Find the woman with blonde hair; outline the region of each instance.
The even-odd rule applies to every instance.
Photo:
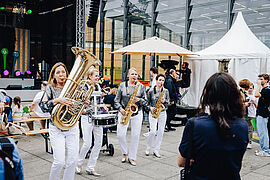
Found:
[[[79,129],[77,124],[72,128],[68,130],[62,130],[55,126],[51,119],[49,125],[49,130],[50,140],[53,152],[53,156],[54,160],[51,169],[49,179],[52,180],[59,180],[61,172],[65,164],[65,167],[63,176],[63,180],[72,180],[74,179],[76,163],[77,161],[79,146]],[[51,113],[55,105],[60,104],[69,106],[72,105],[72,100],[68,98],[58,98],[66,82],[68,76],[68,72],[66,66],[61,62],[57,62],[52,68],[49,77],[48,84],[45,90],[45,94],[41,102],[40,106],[43,112],[47,112]],[[65,149],[67,149],[67,159],[66,164],[65,161]]]
[[[80,150],[77,167],[76,168],[76,173],[81,175],[82,171],[82,166],[87,153],[89,150],[92,144],[92,135],[94,135],[94,146],[92,147],[88,162],[86,169],[86,173],[90,175],[99,176],[101,175],[95,171],[95,168],[96,164],[102,144],[103,130],[103,126],[95,126],[92,121],[92,116],[95,115],[99,114],[103,111],[100,108],[96,107],[92,108],[94,109],[87,110],[87,108],[83,111],[83,115],[81,117],[81,124],[83,136],[83,144]],[[103,104],[101,97],[101,89],[98,83],[99,77],[99,71],[95,68],[90,68],[85,77],[85,79],[90,80],[91,80],[94,86],[94,90],[91,96],[90,100],[90,104],[91,106],[96,105]],[[103,109],[104,108],[107,112],[107,108],[104,103]]]
[[[136,166],[136,157],[141,129],[143,117],[142,111],[142,107],[147,104],[145,88],[138,80],[138,74],[136,68],[130,68],[128,74],[129,80],[121,83],[119,86],[115,99],[115,108],[119,110],[118,116],[117,135],[122,153],[122,163],[126,162],[127,155],[128,156],[128,160],[131,165]],[[126,115],[127,113],[125,109],[137,85],[138,87],[139,85],[137,93],[132,101],[132,102],[138,106],[138,110],[137,113],[133,113],[127,124],[125,125],[121,123],[122,117]],[[126,142],[126,135],[129,124],[131,124],[131,137],[129,151]]]

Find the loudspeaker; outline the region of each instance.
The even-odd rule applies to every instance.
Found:
[[[22,90],[22,85],[8,85],[6,89],[7,90]]]
[[[96,26],[97,21],[99,12],[100,0],[91,0],[90,5],[90,9],[88,18],[87,25],[89,27],[95,28]]]

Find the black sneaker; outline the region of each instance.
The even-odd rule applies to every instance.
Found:
[[[167,130],[171,131],[175,131],[177,129],[173,128],[170,128]]]

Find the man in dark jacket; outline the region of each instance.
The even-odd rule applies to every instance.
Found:
[[[175,129],[176,128],[172,128],[170,123],[174,118],[176,114],[176,105],[177,99],[176,83],[176,71],[174,69],[170,69],[166,74],[166,78],[165,80],[164,87],[169,90],[170,102],[171,105],[168,106],[167,112],[167,116],[166,127],[165,129],[168,131],[174,131]]]

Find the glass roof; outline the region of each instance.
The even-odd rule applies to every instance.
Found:
[[[227,15],[228,1],[220,0],[192,0],[191,3],[193,7],[191,14],[192,23],[191,24],[190,32],[192,32],[190,43],[195,51],[203,49],[211,45],[221,38],[227,32]],[[255,35],[270,48],[270,0],[235,0],[233,11],[233,13],[242,12],[247,24]],[[186,1],[182,0],[159,0],[157,8],[158,15],[157,20],[161,27],[183,36],[185,27],[185,19]],[[147,22],[150,26],[152,5],[151,0],[130,0],[129,3],[130,11],[130,15],[132,23]],[[123,16],[123,0],[108,0],[105,9],[107,10],[106,17],[115,18],[119,18]],[[138,21],[138,19],[142,19],[144,21]],[[235,20],[236,15],[234,17]]]

